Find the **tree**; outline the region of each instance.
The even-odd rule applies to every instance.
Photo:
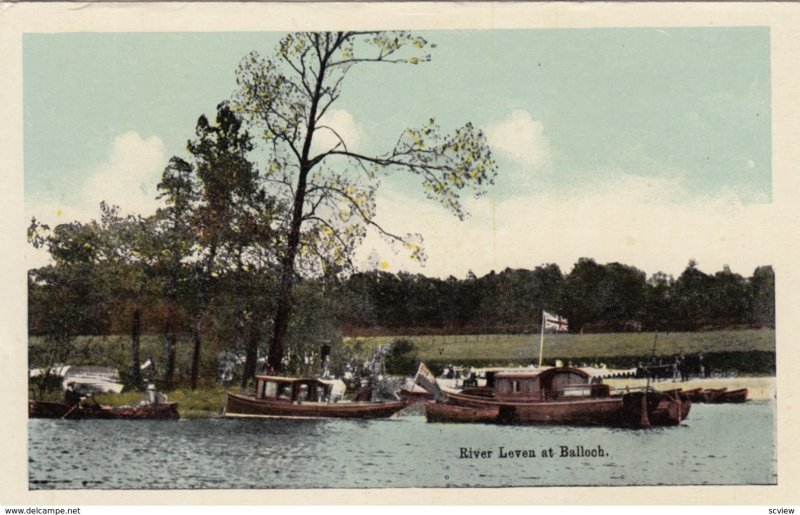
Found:
[[[407,339],[395,339],[392,343],[385,357],[385,366],[387,374],[406,376],[413,375],[418,365],[418,360],[415,348],[413,342]]]
[[[713,278],[698,269],[696,260],[690,260],[686,268],[678,278],[675,283],[674,291],[675,307],[677,319],[685,325],[680,329],[696,329],[709,323],[712,314],[711,309],[710,294],[712,290]]]
[[[751,292],[750,297],[752,302],[751,313],[751,322],[759,325],[774,327],[775,321],[775,278],[773,270],[771,266],[762,266],[756,268],[749,282]]]
[[[643,322],[649,330],[662,330],[669,329],[676,318],[673,298],[675,281],[673,277],[663,272],[659,271],[651,276],[647,283],[645,298],[645,306],[643,318]]]
[[[33,219],[28,230],[28,240],[36,248],[45,248],[53,258],[54,264],[28,271],[29,333],[41,337],[41,343],[29,351],[29,361],[32,366],[44,367],[45,373],[40,376],[39,387],[41,394],[50,379],[51,370],[54,365],[68,363],[73,354],[73,344],[76,337],[88,334],[101,334],[108,328],[109,320],[107,282],[98,268],[99,241],[98,228],[96,223],[84,224],[77,222],[58,225],[53,230]]]
[[[421,52],[432,46],[423,38],[404,32],[290,33],[280,41],[274,59],[264,59],[254,52],[245,57],[237,73],[238,92],[235,99],[235,108],[260,130],[272,157],[268,170],[268,180],[289,200],[290,210],[284,228],[286,235],[281,262],[281,275],[270,345],[269,365],[275,370],[281,370],[296,273],[306,265],[322,269],[331,264],[341,266],[349,262],[350,252],[363,237],[366,227],[371,227],[390,240],[404,244],[414,257],[422,258],[422,248],[412,235],[400,236],[390,232],[374,220],[378,174],[392,170],[406,172],[420,176],[426,196],[439,202],[460,218],[466,216],[459,195],[466,187],[481,193],[481,188],[493,181],[496,167],[482,132],[469,123],[447,136],[441,135],[433,118],[420,128],[404,130],[391,150],[382,155],[367,155],[353,151],[333,127],[326,126],[324,118],[339,98],[347,75],[353,67],[368,63],[399,64],[419,64],[430,59]],[[328,148],[318,149],[322,132],[333,135],[335,143]]]
[[[563,313],[570,322],[570,330],[580,331],[586,324],[601,324],[604,329],[622,329],[629,320],[637,320],[641,317],[646,295],[646,277],[645,273],[633,267],[616,263],[602,265],[598,264],[592,259],[580,258],[566,279],[562,296]]]
[[[159,233],[162,238],[162,244],[165,308],[164,317],[165,356],[164,382],[168,385],[173,384],[176,364],[178,338],[176,332],[175,314],[178,304],[180,287],[189,281],[185,260],[191,256],[192,248],[196,242],[195,232],[191,230],[192,219],[198,198],[197,186],[192,176],[193,168],[189,163],[177,157],[173,157],[163,172],[161,181],[158,186],[160,193],[159,198],[165,199],[166,207],[159,209],[156,214],[160,227]]]
[[[159,262],[161,258],[161,241],[157,234],[155,216],[145,217],[137,215],[120,216],[117,208],[103,203],[101,205],[101,221],[98,228],[98,246],[99,258],[95,266],[98,270],[104,270],[103,275],[110,284],[113,302],[121,312],[130,312],[131,355],[131,383],[141,389],[145,388],[141,373],[140,358],[140,341],[142,329],[142,310],[157,297],[162,289]]]
[[[708,294],[709,304],[709,313],[719,327],[726,327],[738,324],[748,323],[748,312],[752,303],[750,298],[751,292],[746,280],[741,275],[733,273],[726,264],[722,271],[715,273],[710,283],[710,290]]]
[[[192,260],[194,271],[195,298],[191,301],[193,314],[192,331],[194,346],[192,354],[191,379],[192,389],[197,387],[200,354],[208,307],[213,300],[230,308],[232,316],[229,322],[234,331],[232,338],[245,354],[244,383],[254,375],[261,333],[261,320],[253,313],[264,305],[255,301],[264,297],[258,287],[263,285],[261,271],[274,265],[272,219],[276,210],[274,200],[269,198],[261,185],[258,171],[248,157],[253,148],[250,136],[242,127],[242,120],[232,111],[227,103],[220,103],[214,124],[204,115],[198,119],[194,139],[188,142],[187,147],[192,157],[191,163],[175,157],[165,169],[159,188],[169,207],[163,212],[168,224],[165,232],[168,236],[170,279],[167,290],[168,307],[176,292],[172,284],[182,261]]]

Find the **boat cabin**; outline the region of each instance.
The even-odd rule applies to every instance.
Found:
[[[494,390],[495,398],[502,401],[576,400],[582,398],[596,398],[609,396],[609,385],[594,383],[591,375],[579,369],[570,367],[556,367],[547,369],[499,372],[495,376],[495,385]]]
[[[299,378],[257,375],[256,382],[255,398],[259,400],[280,400],[288,402],[329,402],[334,384],[311,378]]]

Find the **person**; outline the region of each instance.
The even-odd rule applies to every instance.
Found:
[[[689,363],[687,359],[684,355],[680,355],[679,370],[682,382],[688,381],[690,376]]]
[[[353,401],[358,402],[368,402],[372,400],[373,389],[368,380],[364,379],[361,382],[361,386],[353,398]]]
[[[69,382],[64,392],[64,402],[68,408],[72,408],[80,404],[81,400],[81,394],[76,390],[74,382]]]
[[[155,385],[151,383],[152,384],[148,384],[145,394],[145,402],[149,404],[157,404],[161,403],[166,402],[166,396],[161,393],[156,389]]]

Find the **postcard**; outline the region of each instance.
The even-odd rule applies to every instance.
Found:
[[[529,4],[507,3],[94,4],[8,4],[1,15],[4,77],[4,322],[7,420],[4,498],[14,505],[78,504],[292,504],[323,503],[520,504],[756,504],[797,502],[792,378],[796,255],[796,151],[797,7],[789,4]]]

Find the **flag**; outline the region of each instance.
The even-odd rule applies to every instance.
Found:
[[[435,399],[438,400],[442,397],[442,393],[437,382],[435,377],[425,364],[421,362],[414,379],[414,383],[420,386],[428,392],[433,394]]]
[[[564,318],[559,315],[543,311],[544,329],[549,330],[551,329],[557,332],[564,332],[568,331],[568,321]]]

